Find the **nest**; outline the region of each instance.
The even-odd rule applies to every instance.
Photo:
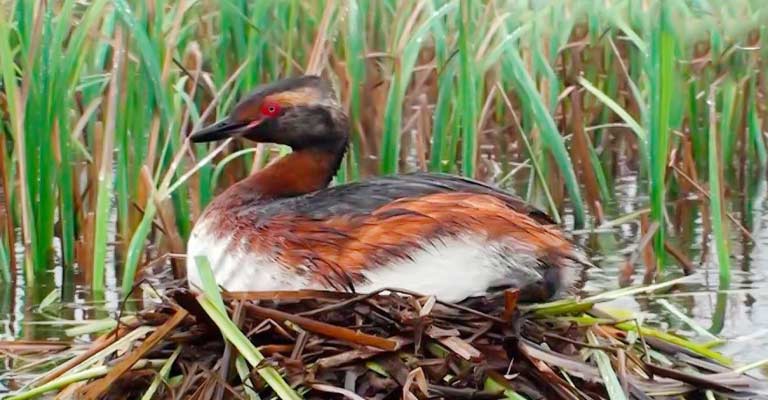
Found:
[[[439,302],[435,298],[397,291],[364,295],[331,292],[303,291],[225,295],[223,300],[178,290],[164,296],[160,302],[141,311],[79,351],[69,350],[71,359],[41,375],[16,395],[20,398],[56,391],[63,397],[121,399],[147,398],[238,399],[278,398],[341,399],[625,399],[674,398],[760,398],[767,393],[763,382],[729,366],[726,357],[679,337],[640,326],[636,321],[621,320],[589,302],[568,301],[536,306],[517,305],[517,291],[508,291],[484,298],[471,299],[459,305]],[[73,375],[91,370],[93,375],[73,380]]]

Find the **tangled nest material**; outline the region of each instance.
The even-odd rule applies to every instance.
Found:
[[[313,399],[341,398],[352,399],[610,399],[703,398],[716,394],[720,398],[761,398],[767,394],[764,382],[725,365],[725,357],[688,344],[684,339],[643,328],[637,322],[618,319],[591,303],[573,301],[554,303],[547,307],[518,306],[515,290],[467,301],[459,305],[442,303],[433,298],[398,291],[365,295],[332,292],[302,291],[225,295],[222,302],[179,289],[164,296],[161,302],[143,310],[75,354],[71,348],[72,358],[41,376],[12,399],[57,390],[60,397],[122,399],[146,398],[245,399],[291,398],[295,395]],[[221,323],[223,315],[237,326],[246,341],[241,343]],[[92,369],[101,363],[99,373],[86,379],[72,380],[72,374]],[[286,385],[282,389],[274,387],[274,378]],[[242,351],[252,344],[256,353]],[[59,384],[69,376],[71,383]]]

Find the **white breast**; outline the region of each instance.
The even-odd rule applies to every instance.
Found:
[[[246,251],[241,244],[233,242],[232,236],[218,237],[210,233],[210,222],[202,221],[194,227],[187,245],[187,275],[190,286],[201,289],[202,284],[195,259],[196,256],[206,256],[212,268],[217,284],[226,291],[259,291],[282,290],[296,290],[308,287],[308,281],[280,265],[274,260]]]
[[[490,243],[483,238],[458,237],[435,241],[412,254],[410,259],[400,260],[387,265],[369,269],[364,273],[367,283],[356,287],[357,291],[366,293],[385,288],[399,288],[427,295],[434,295],[441,300],[451,302],[459,301],[469,297],[483,295],[491,287],[509,285],[524,285],[538,281],[542,278],[536,268],[537,260],[524,251],[518,252],[513,259],[504,255],[510,251],[509,244]]]
[[[363,267],[365,282],[356,285],[356,293],[367,293],[385,288],[398,288],[434,296],[444,301],[457,301],[470,297],[484,294],[489,287],[507,285],[525,285],[543,279],[536,267],[537,261],[523,244],[518,244],[517,249],[510,248],[510,242],[503,245],[490,243],[483,238],[458,237],[436,240],[411,254],[409,258],[391,261],[385,265]],[[322,280],[313,280],[292,271],[303,270],[304,266],[282,266],[274,260],[262,255],[245,252],[239,244],[233,242],[231,237],[217,238],[209,233],[208,224],[202,223],[195,227],[188,243],[187,274],[190,285],[199,289],[202,285],[195,261],[195,256],[204,255],[209,259],[218,285],[228,291],[260,291],[314,289],[330,289],[322,286]]]

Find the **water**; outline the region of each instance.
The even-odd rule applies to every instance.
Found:
[[[737,228],[732,226],[730,231],[731,269],[732,276],[730,285],[721,288],[714,245],[705,234],[704,222],[707,217],[700,201],[687,201],[669,208],[669,218],[678,222],[675,238],[688,237],[676,245],[695,266],[696,270],[689,282],[668,293],[651,296],[625,297],[614,301],[609,305],[639,311],[647,324],[692,338],[700,338],[693,329],[678,318],[657,300],[664,299],[694,320],[699,326],[724,339],[727,343],[717,348],[743,365],[768,358],[768,228],[768,202],[765,177],[756,177],[742,198],[730,198],[727,210],[751,231],[754,241],[750,240]],[[619,277],[626,266],[627,261],[636,250],[641,235],[638,221],[621,224],[605,232],[576,235],[595,253],[596,262],[600,268],[588,270],[585,290],[589,294],[619,287]],[[617,215],[624,215],[639,209],[648,200],[643,194],[644,187],[633,178],[626,178],[615,185]],[[635,283],[643,282],[644,266],[640,256],[632,278]],[[669,259],[667,270],[671,273],[679,273],[680,267]],[[743,218],[745,206],[752,209],[750,218]]]
[[[646,324],[703,341],[705,340],[658,301],[662,298],[690,317],[700,326],[725,339],[726,343],[718,349],[742,365],[768,358],[768,228],[768,200],[765,177],[753,177],[743,196],[732,196],[728,202],[729,210],[752,231],[754,242],[750,241],[736,227],[731,230],[732,281],[729,287],[720,288],[713,245],[707,241],[705,229],[706,211],[701,200],[692,199],[671,205],[669,211],[675,245],[696,267],[696,272],[686,284],[677,286],[670,292],[653,296],[626,297],[613,301],[609,305],[639,312]],[[108,271],[108,290],[103,298],[92,298],[87,284],[89,277],[79,274],[65,276],[61,267],[56,267],[34,288],[28,288],[21,278],[16,287],[0,286],[0,340],[28,339],[73,341],[63,333],[65,329],[91,319],[116,318],[120,308],[115,266],[111,265]],[[641,237],[639,224],[636,217],[631,221],[595,231],[575,232],[574,237],[591,252],[598,267],[586,272],[585,295],[619,288],[619,276],[625,273],[627,262],[636,250]],[[644,194],[646,185],[630,175],[615,184],[615,203],[604,205],[605,214],[608,221],[641,209],[648,201]],[[642,257],[636,257],[635,270],[630,276],[635,283],[642,283],[644,271]],[[53,290],[64,299],[41,309],[39,305]],[[670,275],[679,273],[680,269],[670,257],[668,269]],[[77,337],[76,341],[88,340],[88,337]]]

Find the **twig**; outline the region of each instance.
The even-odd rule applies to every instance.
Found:
[[[127,371],[159,342],[169,334],[189,313],[184,309],[177,306],[175,315],[156,330],[135,350],[124,358],[113,367],[105,377],[86,386],[82,391],[84,399],[98,399],[109,390],[109,388],[121,375]]]
[[[349,342],[379,348],[385,350],[393,350],[397,349],[398,345],[396,341],[359,332],[346,328],[333,325],[280,311],[251,304],[244,304],[246,311],[255,316],[263,319],[268,318],[280,322],[289,321],[294,323],[309,331],[326,336],[332,337]]]

